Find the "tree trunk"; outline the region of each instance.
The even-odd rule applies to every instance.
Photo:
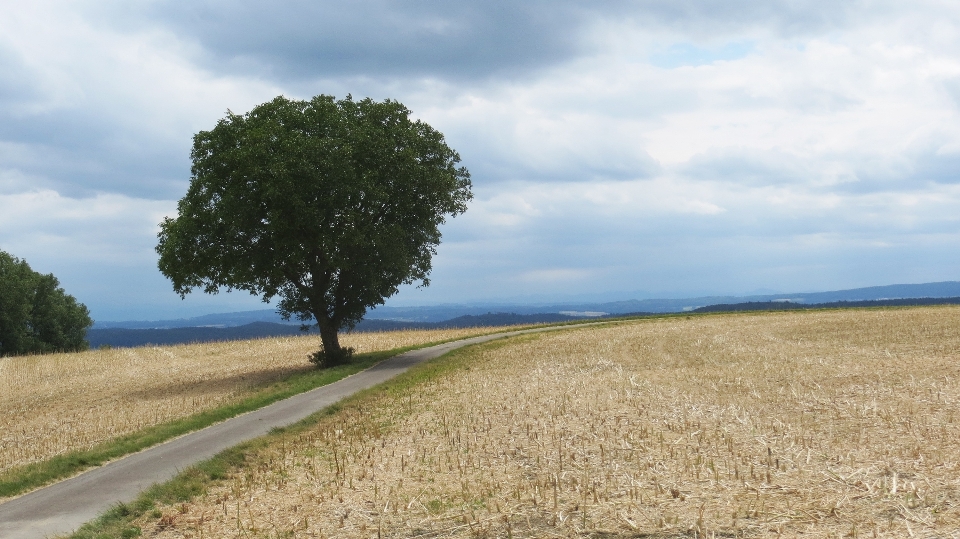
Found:
[[[339,328],[327,318],[317,318],[322,345],[322,349],[310,355],[310,361],[314,363],[321,368],[330,367],[346,363],[350,360],[353,350],[352,348],[343,349],[339,343],[338,332]]]
[[[323,348],[323,352],[329,355],[336,355],[342,352],[338,337],[338,328],[334,327],[329,321],[318,321],[318,325]]]

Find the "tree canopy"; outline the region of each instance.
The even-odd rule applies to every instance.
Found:
[[[424,122],[410,120],[410,111],[397,101],[352,100],[320,95],[306,102],[279,97],[242,115],[230,113],[211,130],[195,134],[192,152],[192,177],[186,196],[179,201],[177,218],[164,218],[158,238],[159,267],[182,297],[196,287],[213,294],[222,288],[249,291],[267,301],[279,296],[278,309],[283,316],[317,323],[324,349],[312,358],[320,364],[338,363],[349,354],[340,348],[337,331],[355,325],[370,307],[381,304],[403,284],[428,284],[432,257],[441,237],[439,227],[447,217],[461,214],[472,197],[470,177],[458,154],[446,145],[443,135]]]
[[[0,250],[0,356],[86,350],[89,346],[86,339],[86,331],[92,324],[88,309],[59,287],[59,280],[52,274],[43,275],[32,270],[26,262]]]

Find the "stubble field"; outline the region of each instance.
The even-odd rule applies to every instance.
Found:
[[[522,337],[468,349],[431,366],[434,376],[417,375],[351,402],[307,429],[276,436],[276,441],[247,455],[247,463],[192,502],[162,507],[137,523],[146,538],[238,537],[960,537],[960,438],[956,424],[960,390],[960,308],[935,307],[913,309],[729,315],[651,320]]]
[[[99,443],[146,427],[181,418],[238,400],[271,383],[313,368],[306,356],[320,347],[317,336],[298,336],[257,340],[155,347],[125,348],[74,353],[0,358],[0,472],[41,460],[72,450],[87,449]],[[383,332],[346,334],[341,337],[342,345],[354,347],[358,353],[387,350],[483,333],[494,329],[476,329]]]

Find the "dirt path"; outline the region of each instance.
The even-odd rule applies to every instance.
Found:
[[[7,539],[37,539],[71,532],[83,524],[95,518],[115,504],[132,501],[139,493],[153,484],[169,480],[182,470],[237,444],[264,435],[274,428],[290,425],[361,390],[369,388],[388,380],[421,362],[438,357],[454,349],[510,336],[591,325],[558,326],[506,332],[471,338],[404,353],[339,381],[284,400],[123,458],[70,479],[57,483],[0,504],[0,537]]]

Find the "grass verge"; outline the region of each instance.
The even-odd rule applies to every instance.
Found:
[[[537,338],[540,334],[527,334],[494,341],[452,351],[442,356],[419,365],[382,384],[359,392],[290,426],[274,430],[269,434],[248,442],[241,443],[187,469],[168,482],[155,485],[143,492],[133,502],[117,504],[95,520],[84,525],[66,538],[71,539],[106,539],[139,537],[142,531],[134,525],[135,521],[145,515],[161,516],[156,509],[161,504],[174,505],[188,502],[204,493],[210,485],[219,480],[228,478],[231,473],[249,464],[251,455],[277,442],[280,438],[298,434],[313,426],[319,418],[337,413],[347,408],[364,406],[366,401],[380,392],[399,393],[460,368],[469,368],[467,359],[471,357],[476,346],[489,347],[501,347],[518,340],[529,340]]]
[[[329,384],[366,369],[387,358],[408,351],[440,344],[447,341],[440,341],[383,351],[371,352],[356,355],[351,363],[323,370],[308,368],[285,379],[268,385],[239,401],[180,419],[148,427],[136,432],[107,441],[88,449],[68,452],[46,460],[7,470],[0,474],[0,499],[16,496],[77,474],[88,469],[233,417],[258,409],[283,399]],[[482,330],[477,335],[485,334]]]
[[[284,380],[276,382],[237,402],[180,419],[152,426],[102,443],[89,449],[69,452],[47,460],[11,469],[0,475],[0,497],[15,496],[76,474],[86,469],[104,464],[109,461],[230,418],[262,407],[283,399],[336,381],[367,368],[386,358],[406,351],[406,349],[359,354],[355,361],[350,364],[324,370],[313,370],[300,372]]]
[[[403,536],[628,537],[781,536],[925,536],[957,528],[956,474],[950,474],[958,453],[950,404],[958,400],[957,308],[911,312],[897,310],[742,316],[702,316],[656,324],[634,323],[592,331],[560,331],[467,348],[352,400],[299,428],[286,429],[211,467],[207,463],[155,497],[116,507],[105,527],[88,529],[85,538],[135,536],[290,537],[322,532],[339,537]],[[346,521],[351,510],[363,515]]]
[[[89,449],[68,452],[49,459],[0,472],[0,499],[16,496],[43,486],[75,475],[85,470],[227,419],[254,410],[296,394],[329,384],[367,368],[388,357],[410,350],[440,344],[446,340],[385,351],[359,354],[351,364],[320,371],[310,369],[302,371],[288,378],[265,387],[239,401],[184,418],[149,427],[136,432],[107,441]],[[577,326],[586,323],[615,323],[640,319],[685,318],[709,316],[722,316],[727,313],[665,313],[636,317],[632,316],[592,320],[580,320],[550,324],[516,327],[509,330],[551,326]],[[493,328],[489,331],[483,331],[479,327],[476,336],[505,330],[505,328]]]

